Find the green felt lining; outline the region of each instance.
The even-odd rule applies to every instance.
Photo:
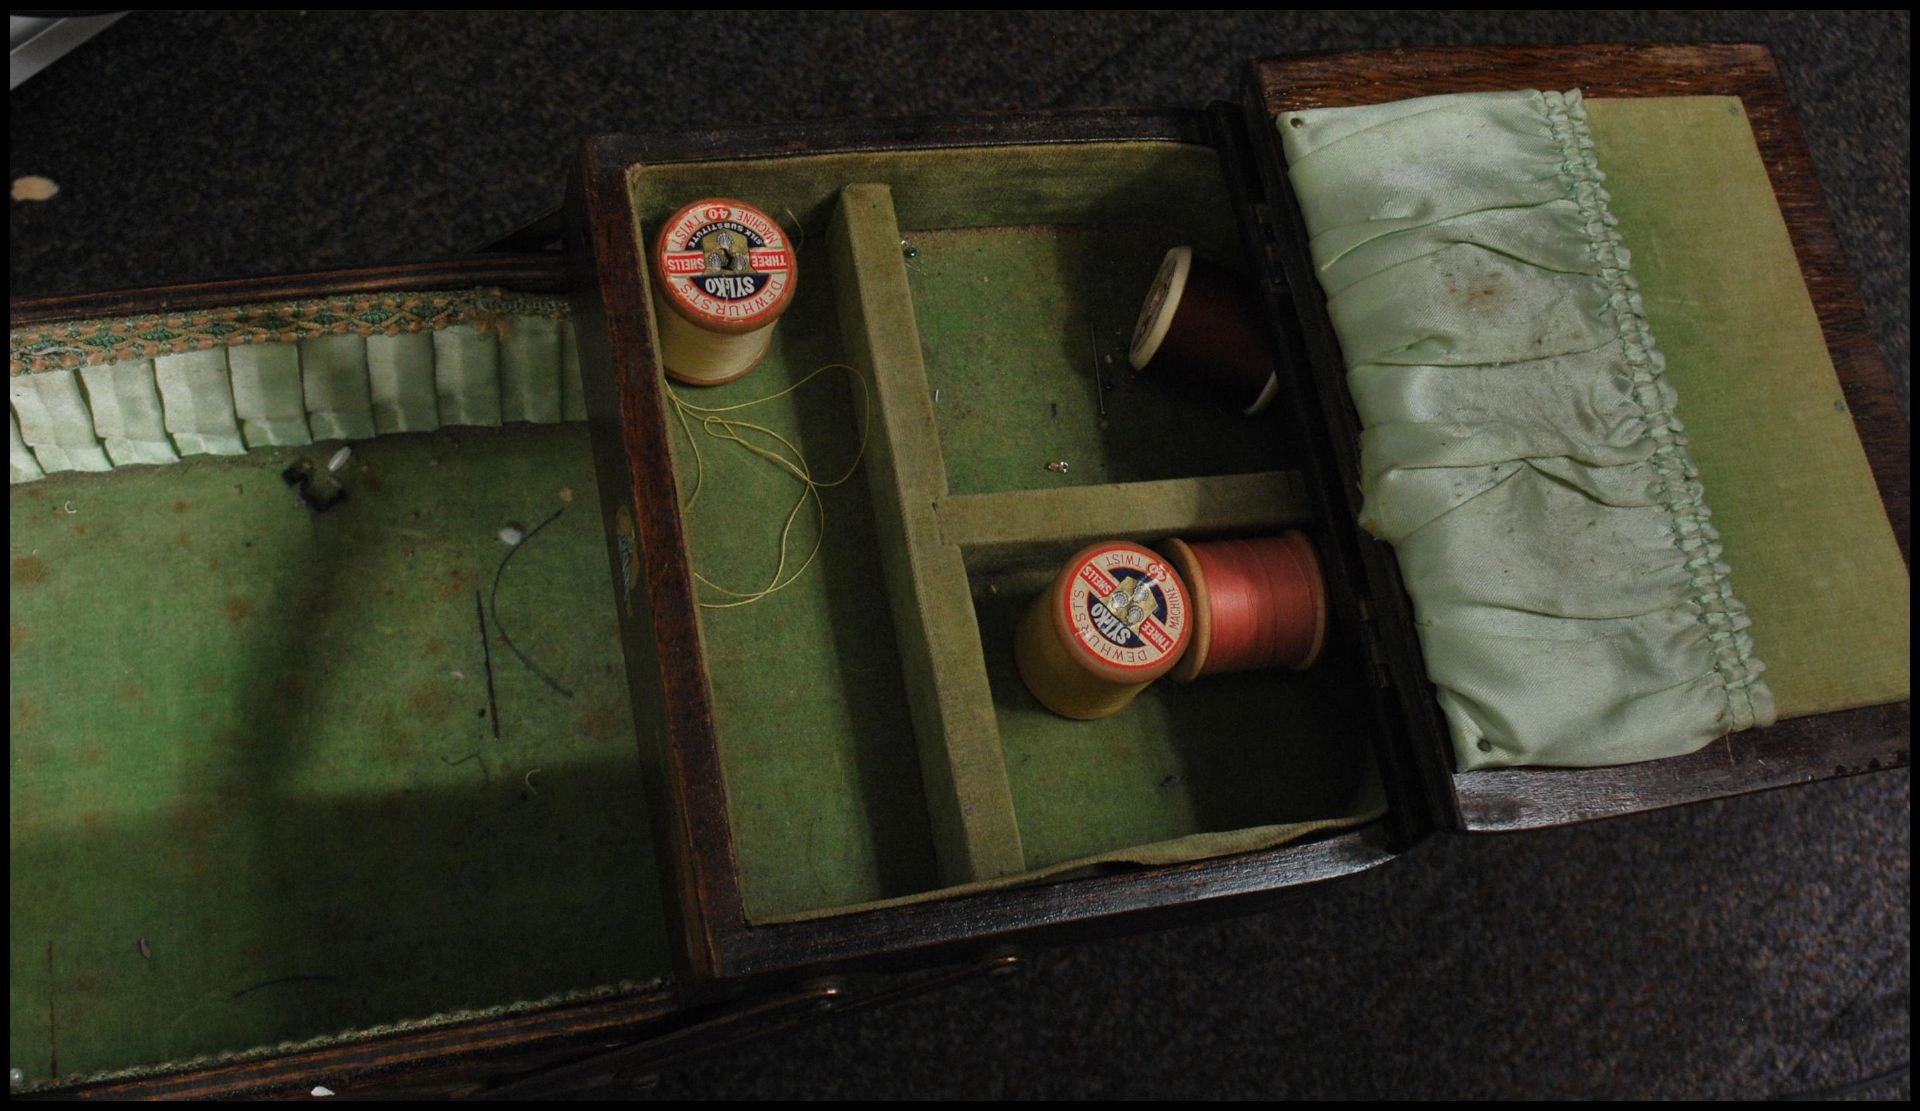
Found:
[[[1752,619],[1752,635],[1781,719],[1907,699],[1911,690],[1910,579],[1837,376],[1768,175],[1741,102],[1727,97],[1597,99],[1587,102],[1589,123],[1649,319],[1668,357],[1666,373],[1680,393],[1691,455],[1707,492],[1736,588]]]
[[[725,388],[675,391],[699,405],[728,405],[776,393],[822,363],[845,357],[868,378],[880,408],[863,468],[866,487],[825,491],[828,524],[819,565],[782,593],[740,610],[703,610],[701,622],[743,896],[752,920],[791,920],[1041,879],[1100,863],[1162,863],[1260,848],[1378,816],[1365,746],[1346,736],[1337,691],[1359,689],[1337,663],[1315,675],[1213,680],[1146,698],[1138,711],[1089,727],[1037,712],[1007,665],[1011,611],[1038,589],[1035,568],[1075,535],[1160,536],[1268,530],[1304,517],[1299,481],[1272,427],[1125,370],[1123,331],[1167,246],[1187,241],[1228,262],[1238,255],[1214,152],[1169,144],[1096,145],[808,157],[759,162],[636,167],[628,177],[643,250],[658,222],[694,195],[733,195],[800,225],[800,297],[779,323],[767,363]],[[766,582],[794,484],[736,449],[722,479],[711,444],[702,451],[707,483],[691,518],[693,568],[738,590]],[[857,436],[852,393],[835,380],[739,415],[792,434],[819,473],[835,474]],[[1103,428],[1087,321],[1103,367],[1116,366]],[[676,435],[676,466],[684,500],[695,485],[691,454]],[[1061,444],[1073,457],[1065,474],[1044,467]],[[875,621],[877,604],[892,611],[892,630]],[[812,545],[810,519],[795,546]]]
[[[952,885],[1021,872],[1023,858],[1005,771],[990,719],[980,637],[957,587],[967,574],[958,549],[941,538],[934,508],[947,491],[943,458],[912,309],[900,232],[888,187],[868,184],[847,187],[831,231],[831,256],[853,363],[875,384],[879,411],[872,461],[880,478],[874,502],[889,602],[902,652],[903,669],[943,882]]]
[[[98,474],[58,474],[10,490],[10,1063],[34,1082],[376,1029],[402,1030],[451,1010],[486,1011],[624,981],[654,983],[672,967],[648,830],[584,425],[518,425],[387,437],[356,447],[347,500],[321,516],[296,506],[278,473],[301,454],[324,463],[332,443]],[[529,529],[563,506],[566,511],[519,552],[501,580],[498,614],[516,644],[573,692],[561,697],[512,657],[496,625],[484,651],[476,605],[508,550],[496,533],[510,523]],[[502,735],[492,735],[485,675],[490,654]]]
[[[1169,387],[1132,368],[1127,359],[1129,336],[1143,296],[1169,247],[1191,242],[1199,230],[1188,220],[1145,221],[1137,218],[1125,223],[971,228],[908,232],[916,256],[906,264],[914,292],[913,309],[926,350],[926,381],[939,394],[935,407],[953,493],[970,494],[1231,474],[1289,463],[1279,413],[1246,418],[1225,404]],[[1238,255],[1214,256],[1231,265]]]

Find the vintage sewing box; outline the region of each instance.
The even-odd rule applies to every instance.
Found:
[[[16,1091],[85,1097],[520,1092],[631,1072],[815,1015],[1017,965],[1022,946],[1239,910],[1381,865],[1436,832],[1527,831],[1908,764],[1906,608],[1907,575],[1908,437],[1776,70],[1758,46],[1383,51],[1256,62],[1240,103],[1195,111],[1046,114],[589,139],[573,169],[564,215],[474,259],[40,300],[12,305],[11,678],[12,1054]],[[1293,113],[1451,92],[1582,89],[1595,143],[1780,718],[1685,754],[1612,766],[1461,768],[1393,549],[1361,528],[1361,427],[1281,136]],[[1297,527],[1318,549],[1329,603],[1326,648],[1313,667],[1156,684],[1112,718],[1068,722],[1033,703],[1013,665],[1014,624],[1066,555],[1093,540],[1243,535]],[[662,220],[699,197],[743,197],[786,227],[800,278],[763,363],[735,384],[689,392],[664,381],[647,259]],[[1162,256],[1182,244],[1227,266],[1253,291],[1282,368],[1275,404],[1251,418],[1130,369],[1127,334]],[[716,433],[755,438],[746,421],[800,444],[821,488],[793,482]]]

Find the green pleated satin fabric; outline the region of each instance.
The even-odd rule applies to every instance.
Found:
[[[1596,160],[1579,92],[1527,92],[1430,97],[1373,106],[1284,113],[1277,121],[1362,424],[1363,526],[1394,546],[1415,608],[1425,657],[1464,769],[1512,765],[1599,766],[1690,753],[1728,732],[1773,722],[1774,708],[1684,434]]]

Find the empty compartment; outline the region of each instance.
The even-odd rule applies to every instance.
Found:
[[[303,456],[324,467],[337,444],[279,447],[95,474],[62,473],[10,488],[10,1063],[31,1082],[145,1066],[590,992],[637,991],[660,982],[672,965],[642,792],[586,429],[577,424],[446,429],[359,442],[343,474],[350,496],[323,514],[297,505],[280,472]],[[502,541],[508,526],[531,536],[518,551]]]

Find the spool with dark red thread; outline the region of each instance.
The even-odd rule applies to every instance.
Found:
[[[1128,354],[1134,368],[1174,382],[1189,383],[1228,401],[1248,416],[1265,410],[1279,389],[1272,346],[1252,291],[1230,271],[1196,257],[1190,247],[1170,249],[1144,301]]]
[[[1184,683],[1201,675],[1277,667],[1305,669],[1315,661],[1324,643],[1327,611],[1324,581],[1315,549],[1303,532],[1292,531],[1276,536],[1191,544],[1171,538],[1160,549],[1187,585],[1195,616],[1190,647],[1169,675]]]

